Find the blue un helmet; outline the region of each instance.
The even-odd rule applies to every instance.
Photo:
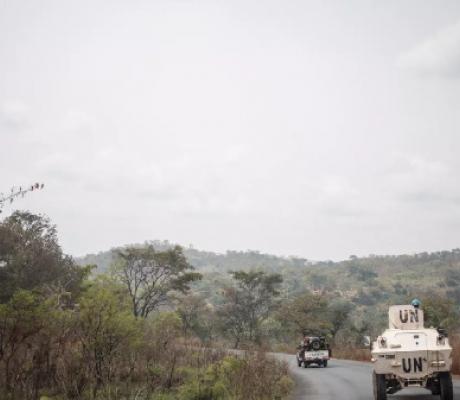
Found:
[[[417,309],[421,306],[421,301],[418,299],[416,298],[412,300],[411,303],[412,306]]]

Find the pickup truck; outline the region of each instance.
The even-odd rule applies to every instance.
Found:
[[[298,366],[300,367],[303,365],[305,369],[312,364],[316,364],[318,366],[327,367],[331,354],[329,346],[326,342],[325,337],[309,337],[304,339],[303,343],[299,346],[296,354],[296,358]]]

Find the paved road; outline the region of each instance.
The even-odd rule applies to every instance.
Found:
[[[276,356],[287,361],[296,383],[296,387],[291,400],[373,400],[372,387],[372,364],[352,361],[336,360],[330,360],[329,364],[327,368],[317,368],[313,366],[306,369],[298,367],[294,355],[278,354]],[[428,400],[439,399],[439,396],[432,396],[431,393],[423,389],[404,389],[396,394],[387,396],[389,400]],[[460,380],[454,380],[454,400],[460,400]]]

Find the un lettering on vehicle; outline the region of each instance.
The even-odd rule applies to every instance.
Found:
[[[389,325],[390,329],[400,329],[404,330],[415,329],[422,329],[424,320],[423,310],[414,308],[414,307],[403,305],[399,305],[395,306],[391,306],[389,309]]]
[[[412,373],[423,372],[423,358],[421,357],[411,357],[407,358],[402,358],[402,368],[405,373]]]
[[[405,309],[407,310],[399,310],[399,315],[401,323],[405,324],[409,321],[411,323],[418,323],[419,321],[419,314],[417,309],[413,310],[409,310]]]

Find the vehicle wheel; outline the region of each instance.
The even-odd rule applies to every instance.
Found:
[[[431,389],[431,390],[432,395],[436,395],[434,396],[440,395],[440,389],[438,388],[433,388],[435,389]]]
[[[306,362],[304,362],[304,368],[308,368],[308,363]]]
[[[440,395],[440,384],[438,381],[434,382],[432,380],[426,388],[431,391],[432,395],[436,395],[434,396]]]
[[[323,362],[323,367],[326,368],[328,364],[328,362],[329,361],[325,360]]]
[[[383,374],[377,374],[373,371],[373,386],[374,400],[387,400],[386,385],[385,375]]]
[[[440,390],[440,396],[441,400],[453,400],[453,391],[452,378],[450,373],[448,372],[442,372],[439,374]]]

